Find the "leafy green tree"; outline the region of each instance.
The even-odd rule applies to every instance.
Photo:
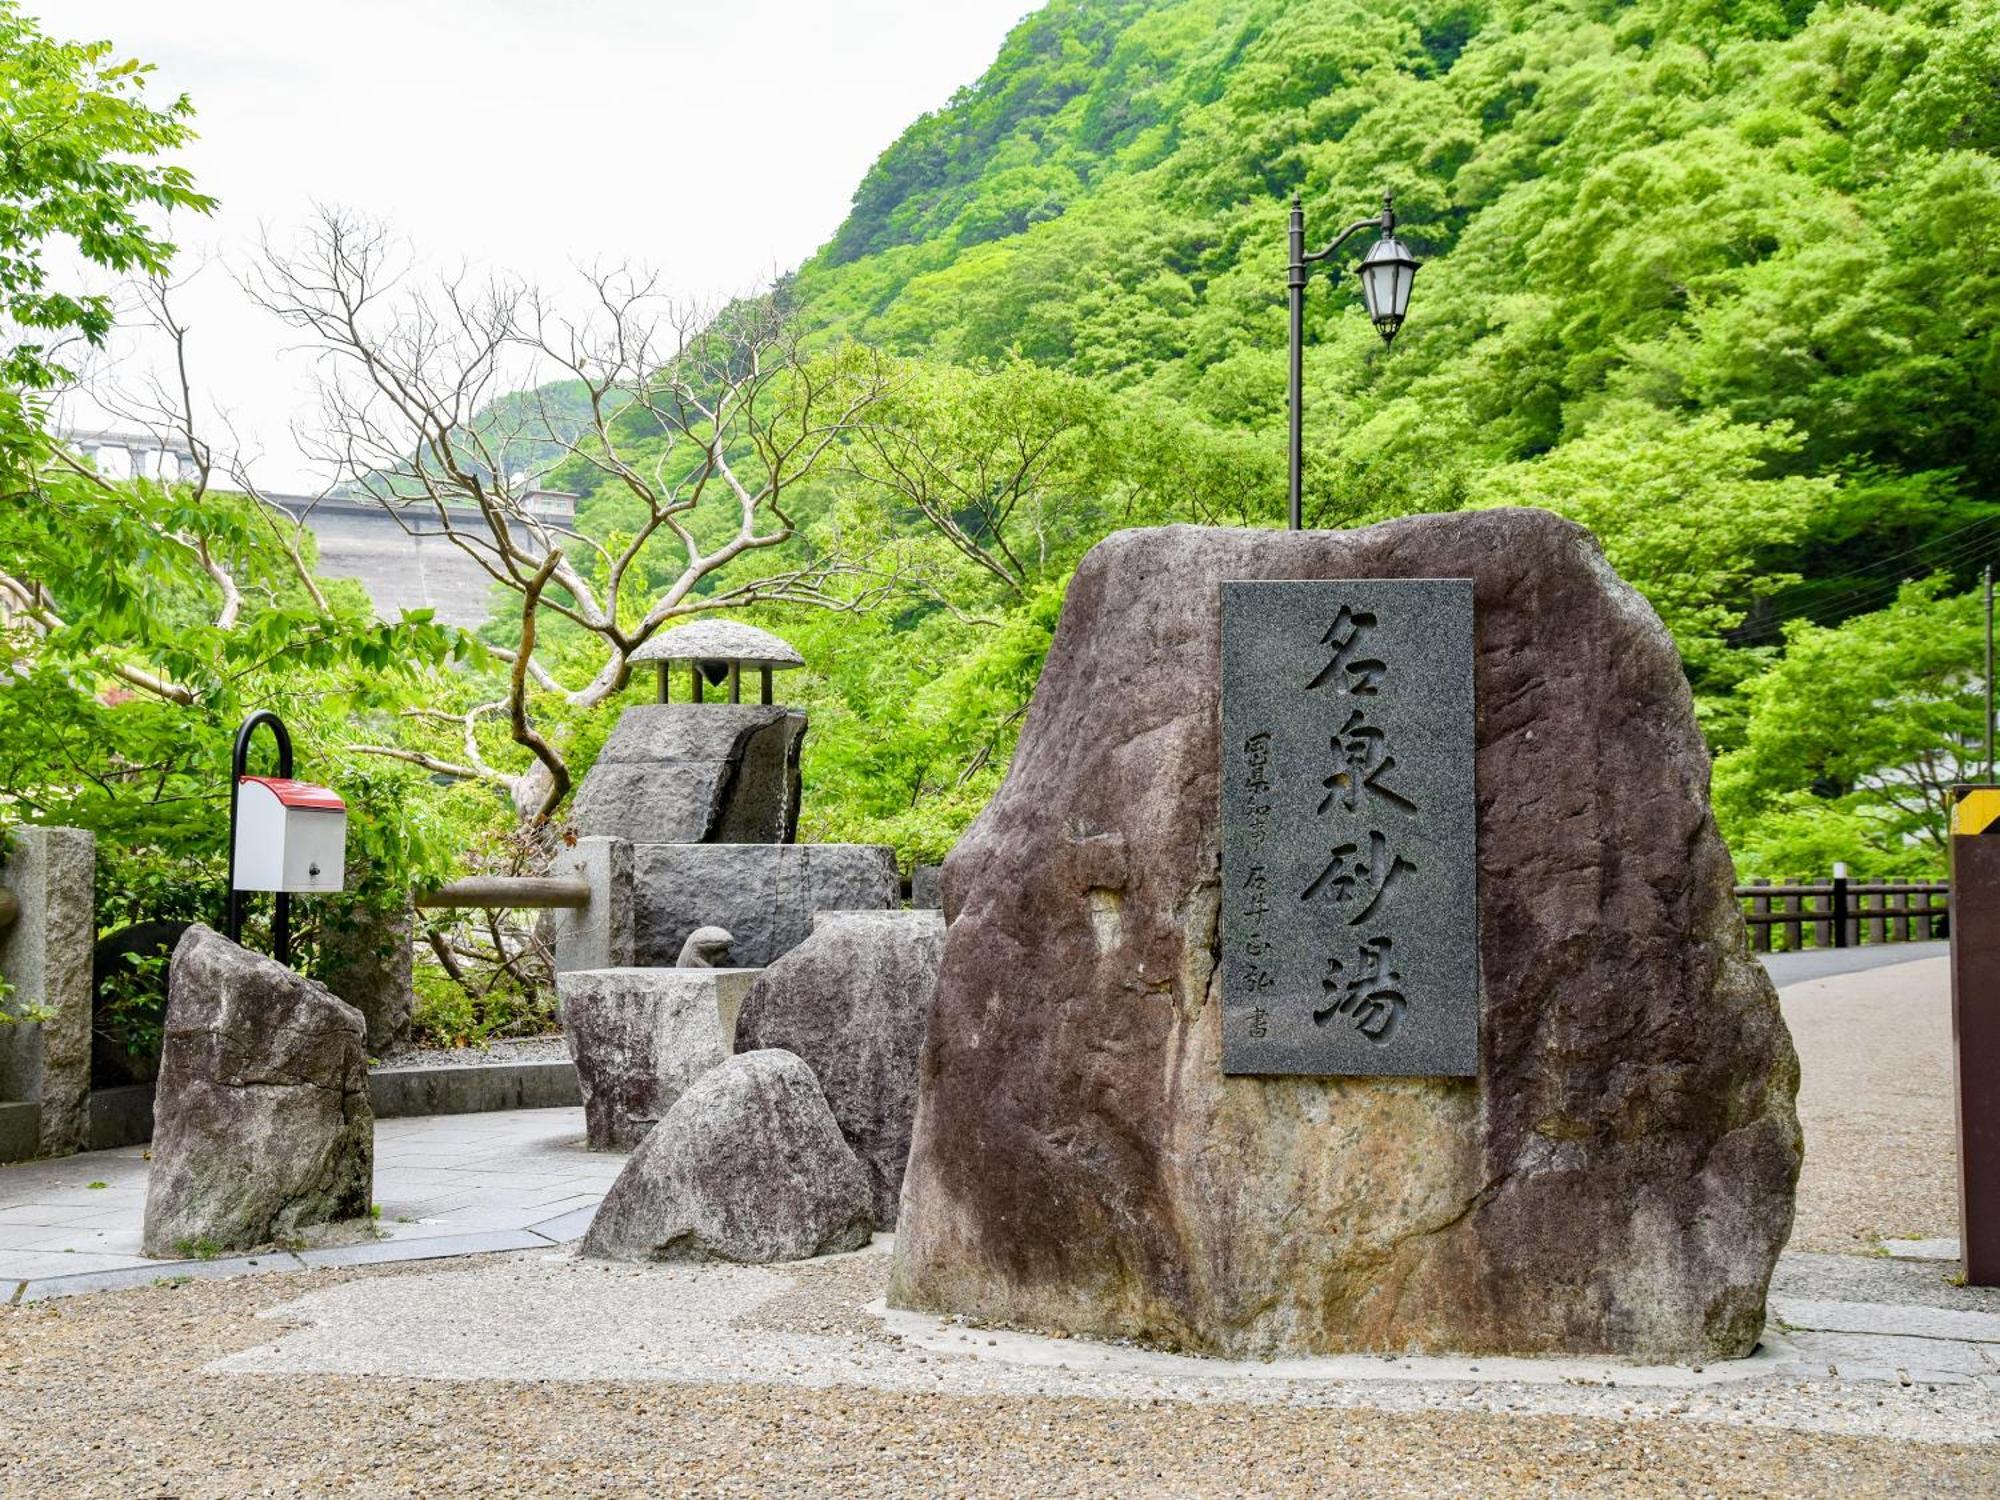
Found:
[[[1824,876],[1837,857],[1863,875],[1942,873],[1948,818],[1947,789],[1978,777],[1983,769],[1983,614],[1978,596],[1946,594],[1940,578],[1905,585],[1891,606],[1826,627],[1798,621],[1788,630],[1784,658],[1743,688],[1748,720],[1742,746],[1719,758],[1715,779],[1718,816],[1745,873],[1778,877]]]
[[[112,326],[113,307],[109,295],[59,283],[49,262],[52,243],[73,243],[84,260],[109,272],[162,274],[174,250],[148,217],[157,210],[209,211],[213,201],[196,191],[184,168],[154,159],[191,139],[191,106],[184,96],[156,108],[145,98],[149,67],[117,58],[109,42],[69,43],[47,37],[15,0],[0,0],[0,314],[13,329],[0,351],[0,477],[15,504],[36,460],[43,419],[33,397],[71,375],[65,344],[100,345]]]

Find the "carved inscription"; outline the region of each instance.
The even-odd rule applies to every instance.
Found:
[[[1334,582],[1248,582],[1223,584],[1223,926],[1224,1070],[1251,1074],[1466,1076],[1477,1072],[1479,1005],[1473,779],[1472,589],[1469,580],[1358,580]]]

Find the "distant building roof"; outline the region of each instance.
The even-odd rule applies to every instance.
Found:
[[[668,661],[734,661],[781,670],[804,666],[803,659],[793,647],[769,632],[734,621],[715,619],[698,621],[657,634],[630,655],[633,662]]]

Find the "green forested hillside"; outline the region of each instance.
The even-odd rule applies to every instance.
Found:
[[[912,420],[950,464],[1006,445],[994,423],[1060,437],[1069,455],[1036,482],[1033,566],[955,577],[938,598],[837,625],[846,661],[816,731],[821,810],[838,832],[891,832],[916,849],[946,841],[999,767],[1066,569],[1110,525],[1171,515],[1275,525],[1282,520],[1284,208],[1302,192],[1315,238],[1370,212],[1389,189],[1424,265],[1404,332],[1385,350],[1344,273],[1309,294],[1308,523],[1346,526],[1405,512],[1500,504],[1546,504],[1588,523],[1677,634],[1717,754],[1720,809],[1743,866],[1767,874],[1923,868],[1937,859],[1938,792],[1980,730],[1975,574],[2000,540],[1995,319],[2000,301],[2000,8],[1992,4],[1522,0],[1056,0],[1018,26],[987,75],[891,145],[858,189],[851,218],[786,288],[812,322],[919,362]],[[969,499],[996,471],[974,464],[954,503],[976,541],[1021,523],[982,515]],[[887,754],[908,760],[900,806],[873,792],[861,770]],[[843,514],[851,528],[871,477],[861,464]],[[916,506],[891,506],[884,528],[923,523]]]

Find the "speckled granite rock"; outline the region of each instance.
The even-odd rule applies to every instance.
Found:
[[[738,1055],[697,1080],[643,1140],[604,1200],[581,1247],[585,1256],[617,1260],[723,1260],[748,1263],[794,1260],[862,1247],[871,1237],[873,1210],[868,1175],[843,1138],[809,1068],[791,1052],[763,1050]]]
[[[17,825],[0,846],[0,887],[12,892],[20,911],[10,928],[0,928],[0,979],[14,990],[0,1001],[0,1053],[0,1099],[32,1101],[39,1105],[39,1154],[60,1155],[87,1148],[93,1045],[92,949],[95,932],[95,837],[89,830]],[[47,1013],[44,1021],[17,1020],[28,1006]]]
[[[1586,531],[1542,511],[1512,510],[1402,520],[1346,534],[1170,529],[1117,533],[1079,567],[1008,780],[945,866],[947,945],[928,1035],[892,1285],[895,1305],[1242,1356],[1356,1350],[1601,1353],[1673,1362],[1746,1354],[1758,1339],[1772,1264],[1789,1230],[1800,1151],[1796,1059],[1768,980],[1747,954],[1730,863],[1707,806],[1709,763],[1674,647],[1650,607],[1614,575]],[[1475,580],[1478,846],[1484,1023],[1477,1080],[1222,1077],[1217,982],[1219,582],[1226,579],[1467,576]]]
[[[171,960],[164,1044],[154,1108],[154,1128],[142,1252],[155,1257],[244,1249],[295,1238],[311,1226],[370,1219],[373,1119],[368,1100],[363,1018],[324,987],[197,924],[182,937]]]
[[[588,1144],[592,1150],[631,1149],[669,1110],[690,1085],[729,1056],[737,1014],[755,976],[752,970],[699,968],[621,968],[571,972],[557,976],[561,1017],[585,1110]]]
[[[812,937],[757,975],[739,1015],[736,1042],[738,1052],[776,1047],[798,1055],[811,1067],[844,1136],[869,1171],[878,1228],[895,1227],[916,1102],[918,1060],[944,942],[943,914],[932,911],[871,911],[820,913]]]

